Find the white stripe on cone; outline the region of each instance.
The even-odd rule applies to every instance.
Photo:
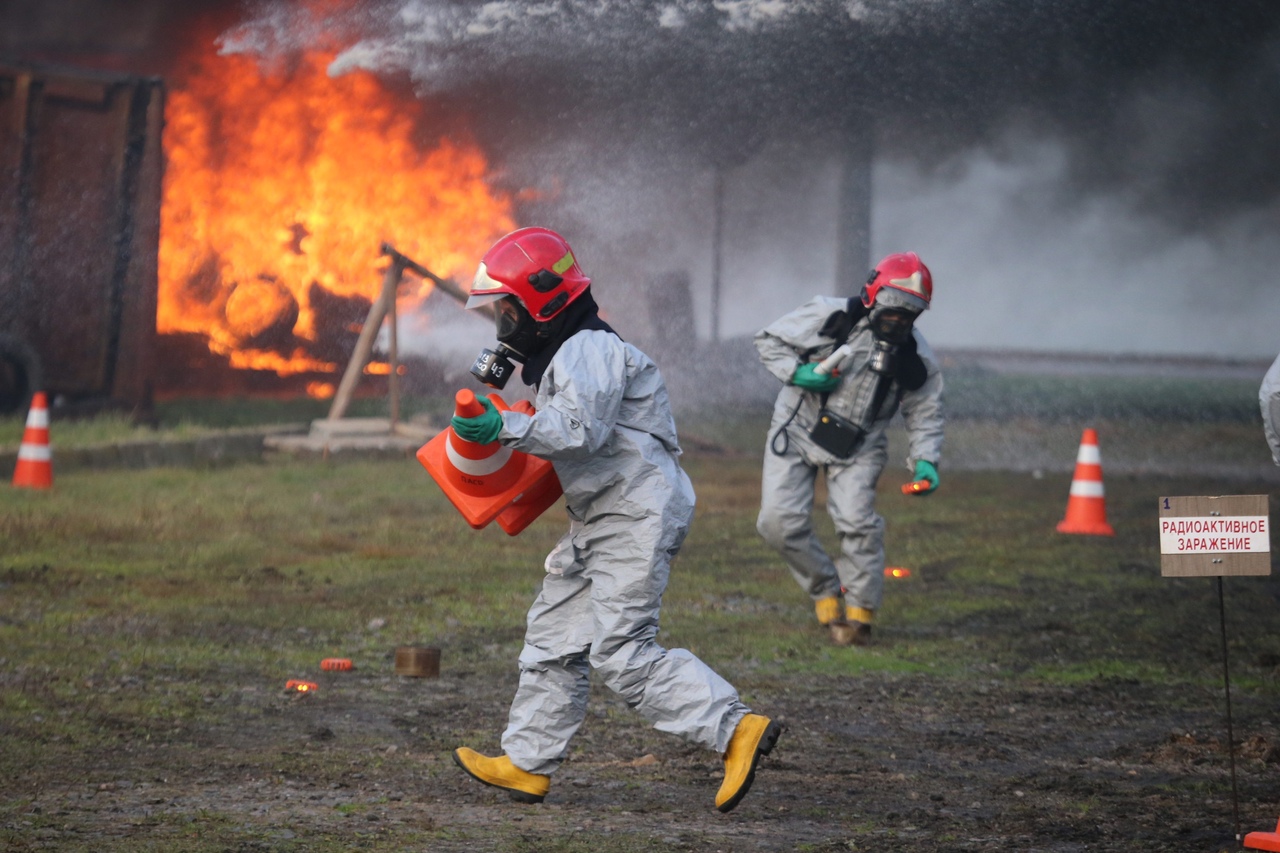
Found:
[[[458,453],[452,444],[452,435],[446,437],[445,448],[447,457],[451,464],[461,473],[475,477],[487,476],[496,472],[506,465],[513,452],[511,448],[500,446],[498,450],[491,455],[482,459],[469,459]]]
[[[1073,480],[1071,485],[1069,494],[1076,497],[1097,498],[1101,498],[1105,496],[1104,484],[1100,481],[1078,480]]]
[[[17,459],[35,462],[51,462],[51,448],[47,445],[37,445],[24,443],[20,446]]]
[[[1077,463],[1100,465],[1101,459],[1099,447],[1095,444],[1082,444],[1079,447],[1077,459]]]

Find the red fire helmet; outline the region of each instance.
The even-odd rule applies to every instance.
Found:
[[[510,233],[498,240],[482,258],[470,290],[466,307],[471,308],[495,301],[506,295],[515,295],[537,321],[544,322],[553,318],[587,289],[591,281],[583,273],[570,246],[562,236],[551,230],[539,227],[526,227]]]
[[[890,288],[906,295],[906,299],[900,298],[896,299],[921,311],[929,308],[933,287],[931,273],[915,252],[889,254],[876,265],[862,290],[862,301],[865,307],[870,308],[883,288]]]

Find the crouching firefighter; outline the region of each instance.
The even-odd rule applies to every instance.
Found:
[[[818,622],[831,628],[832,640],[841,645],[862,645],[870,641],[872,625],[882,600],[885,560],[883,519],[874,509],[876,483],[887,461],[887,427],[895,412],[902,411],[909,435],[908,467],[915,479],[902,490],[910,494],[928,494],[936,489],[943,434],[943,382],[937,362],[914,322],[932,301],[932,275],[914,252],[888,255],[875,268],[858,296],[847,300],[820,295],[756,333],[754,342],[765,368],[785,384],[775,403],[763,467],[762,500],[757,526],[764,539],[781,553],[798,584],[812,598]],[[825,474],[828,511],[839,538],[840,552],[834,562],[822,546],[811,525],[817,473]]]
[[[497,758],[464,747],[454,751],[454,761],[476,780],[507,791],[519,802],[540,803],[586,714],[590,669],[656,728],[719,752],[726,771],[714,803],[721,812],[732,811],[751,786],[760,757],[772,749],[782,729],[767,717],[751,712],[726,680],[687,650],[662,648],[656,641],[660,607],[672,560],[683,542],[693,514],[694,492],[679,463],[680,451],[665,384],[655,363],[636,347],[623,341],[599,315],[587,279],[563,236],[543,228],[522,228],[502,238],[483,256],[466,307],[494,304],[499,348],[483,353],[472,370],[482,381],[500,388],[513,370],[510,359],[522,362],[521,379],[536,389],[535,414],[498,410],[489,405],[480,417],[452,419],[453,430],[463,439],[506,446],[551,461],[564,491],[570,528],[546,558],[543,585],[529,611],[518,684]]]

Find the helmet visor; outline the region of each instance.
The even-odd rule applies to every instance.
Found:
[[[489,293],[487,294],[471,294],[465,304],[465,309],[472,309],[486,305],[489,305],[509,295],[504,293]]]
[[[465,309],[471,309],[492,303],[510,293],[506,285],[502,282],[493,278],[489,274],[485,263],[481,261],[474,278],[468,300],[465,305]]]
[[[876,295],[875,304],[884,307],[900,308],[918,314],[929,308],[929,302],[914,294],[903,290],[891,283],[881,287]]]

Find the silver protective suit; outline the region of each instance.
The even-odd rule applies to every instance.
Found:
[[[690,481],[679,465],[680,450],[665,384],[656,365],[641,350],[602,330],[576,332],[561,345],[539,383],[534,416],[504,411],[500,443],[551,461],[563,488],[571,527],[546,559],[543,586],[528,615],[525,643],[519,659],[520,679],[501,744],[514,765],[531,773],[549,774],[559,766],[586,713],[590,669],[656,728],[723,753],[737,724],[748,711],[733,687],[688,650],[663,648],[656,642],[661,601],[671,565],[692,520],[695,497]]]
[[[1280,357],[1277,357],[1265,375],[1259,391],[1260,404],[1266,438],[1272,453],[1274,462],[1280,466]]]
[[[909,435],[908,470],[913,470],[916,459],[939,463],[943,438],[943,380],[935,358],[918,328],[912,331],[928,376],[920,388],[911,392],[893,382],[860,450],[843,460],[815,444],[809,436],[822,405],[821,395],[788,383],[798,366],[807,361],[820,362],[844,342],[818,334],[830,315],[845,308],[848,300],[820,295],[756,333],[754,342],[764,367],[785,384],[775,403],[763,465],[762,502],[757,527],[764,539],[781,553],[798,583],[815,601],[844,592],[846,604],[875,611],[882,604],[884,560],[884,519],[874,510],[875,485],[887,461],[887,427],[895,412],[902,411]],[[856,323],[847,340],[853,351],[841,364],[842,383],[827,396],[826,407],[849,420],[858,420],[858,401],[866,399],[867,384],[876,381],[867,366],[875,341],[865,318]],[[818,471],[824,471],[828,494],[827,509],[840,539],[840,554],[833,563],[813,530],[812,513]]]

